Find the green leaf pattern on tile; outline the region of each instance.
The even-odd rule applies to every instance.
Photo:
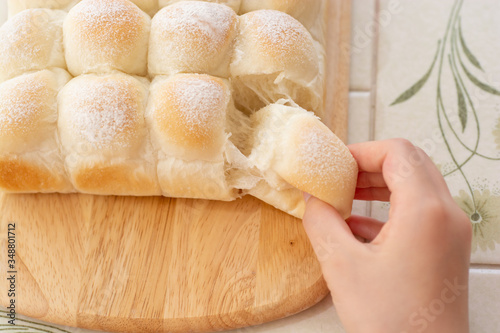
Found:
[[[473,188],[463,167],[474,158],[480,158],[496,162],[500,161],[500,157],[494,156],[495,152],[490,156],[478,151],[479,144],[481,140],[481,127],[479,113],[470,95],[468,86],[473,85],[493,96],[500,96],[500,91],[479,79],[467,66],[462,59],[466,58],[477,72],[484,70],[479,61],[467,44],[462,29],[460,14],[464,0],[456,0],[453,5],[444,36],[438,43],[438,48],[430,67],[423,77],[393,101],[391,106],[406,102],[416,95],[429,80],[435,68],[437,68],[436,103],[436,116],[441,136],[454,166],[452,170],[444,174],[445,177],[458,172],[466,185],[466,190],[461,190],[455,200],[468,215],[473,226],[474,234],[472,250],[493,250],[500,245],[500,196],[493,195],[487,190],[480,191]],[[451,73],[455,85],[457,100],[457,115],[461,125],[462,133],[457,132],[450,119],[442,94],[442,81],[445,73]],[[468,125],[476,127],[475,142],[472,146],[466,143],[463,136]],[[500,117],[493,132],[496,147],[500,152]],[[456,152],[460,148],[464,149],[470,154],[460,162],[456,158],[463,155]],[[449,72],[444,72],[445,58],[448,58]],[[450,131],[456,141],[450,141]],[[459,146],[453,146],[452,142],[458,142]]]
[[[479,62],[475,56],[472,53],[468,47],[463,36],[461,22],[461,20],[459,20],[459,35],[462,48],[464,52],[464,53],[472,64],[479,69],[483,70]]]
[[[453,73],[457,94],[457,101],[459,113],[459,117],[462,127],[462,132],[464,132],[467,124],[467,106],[465,100],[464,94],[458,80],[456,75]],[[451,57],[450,60],[450,67],[452,67],[451,61]]]
[[[439,52],[439,48],[440,42],[438,42],[438,45],[436,53],[433,61],[430,68],[424,76],[408,89],[399,96],[390,106],[402,103],[408,100],[421,90],[420,89],[425,85],[425,84],[429,78],[432,73],[435,63],[437,59],[437,56]]]

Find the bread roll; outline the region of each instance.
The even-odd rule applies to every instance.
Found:
[[[241,0],[240,14],[244,14],[253,11],[264,9],[271,9],[280,11],[288,14],[295,18],[305,26],[312,34],[318,40],[322,41],[322,33],[321,29],[323,21],[321,17],[325,4],[325,0],[285,0],[287,1],[279,0]]]
[[[45,8],[54,9],[69,10],[81,0],[8,0],[9,18],[16,14],[26,9],[37,8]],[[158,10],[158,0],[128,0],[130,1],[138,6],[138,7],[152,17]]]
[[[134,195],[139,196],[160,195],[155,169],[156,165],[144,120],[144,113],[147,103],[149,82],[143,78],[137,78],[121,73],[95,75],[93,74],[79,76],[68,83],[60,93],[58,101],[59,105],[59,115],[58,126],[67,168],[74,186],[78,192],[107,195]]]
[[[30,9],[20,13],[9,20],[5,24],[0,27],[0,82],[4,81],[26,72],[35,70],[39,70],[51,67],[67,68],[64,56],[64,51],[62,43],[62,26],[66,13],[58,10],[40,9]]]
[[[297,217],[302,218],[305,206],[301,191],[307,192],[330,204],[337,209],[343,218],[349,217],[351,211],[357,179],[357,164],[346,146],[317,118],[311,113],[299,108],[276,104],[271,104],[251,116],[254,128],[253,139],[253,150],[249,157],[250,162],[261,172],[263,180],[253,189],[249,193],[288,213]]]
[[[65,170],[57,136],[57,94],[60,88],[70,79],[70,75],[62,69],[40,71],[22,75],[0,84],[0,187],[3,191],[28,193],[41,192],[64,192],[73,191]]]
[[[8,0],[8,6],[9,18],[26,9],[41,8],[54,9],[65,10],[70,8],[81,0]]]
[[[236,13],[238,13],[240,8],[241,0],[200,0],[202,1],[209,2],[213,2],[226,5],[233,9]],[[179,2],[184,0],[159,0],[159,4],[160,8],[166,7],[166,6]]]
[[[182,1],[161,9],[155,16],[152,22],[149,52],[149,72],[151,76],[158,75],[170,75],[178,73],[204,73],[225,78],[229,77],[229,65],[232,54],[232,49],[237,26],[237,15],[228,7],[220,4],[198,1]]]
[[[75,76],[86,73],[106,73],[114,70],[118,70],[130,74],[145,76],[147,72],[147,53],[151,18],[128,0],[115,0],[111,1],[95,0],[83,0],[71,9],[64,23],[64,44],[66,51],[66,59],[69,71]]]
[[[229,113],[239,112],[232,106],[231,91],[226,80],[207,75],[193,74],[180,74],[170,77],[159,76],[155,79],[151,87],[151,96],[146,115],[154,148],[158,153],[158,177],[164,196],[228,200],[234,200],[237,196],[237,190],[230,185],[226,179],[230,166],[225,157],[228,152],[234,152],[234,146],[228,139],[232,129]]]
[[[311,36],[301,23],[287,14],[272,10],[259,10],[240,16],[240,33],[236,40],[234,57],[230,67],[235,91],[234,97],[237,106],[248,112],[253,112],[282,98],[291,99],[307,110],[312,111],[321,117],[323,112],[323,79],[324,69]]]

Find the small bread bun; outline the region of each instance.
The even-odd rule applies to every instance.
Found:
[[[151,76],[158,75],[170,75],[178,73],[203,73],[226,78],[229,76],[229,65],[232,54],[232,49],[237,26],[237,16],[234,11],[224,5],[199,1],[182,1],[161,9],[152,20],[151,35],[149,50],[149,72]]]
[[[9,18],[26,9],[41,8],[53,9],[66,10],[70,8],[81,0],[8,0],[8,6]]]
[[[289,0],[285,1],[281,0],[241,0],[240,14],[245,14],[256,10],[267,9],[277,10],[289,14],[300,22],[310,31],[315,30],[318,23],[321,25],[322,20],[318,19],[322,10],[323,5],[325,1],[323,0]]]
[[[249,193],[294,216],[302,218],[305,206],[304,202],[301,198],[301,191],[306,192],[330,204],[337,209],[343,218],[349,217],[352,206],[358,173],[357,164],[346,146],[316,117],[311,113],[299,108],[276,104],[271,104],[256,113],[251,117],[254,125],[253,144],[253,149],[249,159],[262,174],[265,181],[261,183]]]
[[[322,77],[324,70],[320,64],[320,56],[316,50],[312,37],[302,24],[288,14],[273,10],[259,10],[240,16],[240,33],[236,40],[234,57],[230,67],[235,91],[234,97],[237,106],[251,113],[270,103],[276,102],[283,98],[294,100],[298,105],[321,116],[323,108],[323,94]]]
[[[39,70],[51,67],[67,68],[64,56],[64,51],[62,43],[62,27],[64,19],[66,15],[64,11],[45,9],[28,9],[16,15],[0,27],[0,82],[4,81],[26,72],[35,70]]]
[[[60,153],[57,136],[57,93],[71,77],[65,70],[58,69],[40,71],[19,76],[0,84],[0,188],[8,192],[65,192],[72,191],[72,187],[66,174],[62,157]]]
[[[241,0],[201,0],[201,1],[217,3],[226,5],[233,9],[236,13],[238,13],[240,9]],[[166,7],[166,6],[179,2],[184,0],[159,0],[159,4],[160,8]]]
[[[130,74],[145,76],[147,72],[147,53],[151,18],[136,6],[127,0],[115,0],[111,1],[95,0],[83,0],[71,9],[64,23],[64,44],[66,51],[66,59],[70,73],[76,76],[86,73],[107,73],[114,70],[118,70]]]
[[[8,0],[9,16],[10,17],[26,9],[37,8],[59,9],[64,10],[69,10],[79,2],[82,0]],[[128,0],[130,1],[138,6],[138,7],[152,17],[158,10],[158,0]]]
[[[144,120],[144,113],[147,103],[149,82],[143,78],[137,78],[120,73],[96,75],[82,75],[70,81],[59,94],[59,115],[58,126],[64,153],[66,157],[66,165],[74,185],[78,192],[108,195],[159,195],[160,191],[156,180],[155,163]]]
[[[150,130],[153,146],[158,153],[158,177],[164,196],[230,200],[236,198],[236,191],[227,184],[226,177],[227,168],[224,155],[229,135],[226,131],[227,114],[231,101],[231,92],[226,80],[207,75],[195,74],[180,74],[170,77],[159,76],[155,79],[151,87],[151,96],[146,116]]]

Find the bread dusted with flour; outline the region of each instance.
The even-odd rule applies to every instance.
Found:
[[[143,78],[137,78],[120,73],[115,74],[83,75],[73,79],[61,90],[59,97],[59,114],[58,127],[67,169],[74,187],[78,192],[109,195],[160,195],[155,169],[156,163],[154,158],[144,118],[144,113],[147,105],[149,90],[149,82]]]
[[[234,55],[231,65],[231,76],[233,80],[235,92],[235,99],[237,106],[251,113],[269,104],[284,98],[293,100],[300,106],[308,110],[313,110],[318,116],[322,116],[323,110],[323,83],[324,69],[322,65],[321,57],[310,34],[301,23],[292,17],[282,12],[271,10],[259,10],[240,16],[239,34],[236,40]]]
[[[270,9],[283,12],[293,17],[303,24],[311,33],[314,38],[322,42],[323,40],[323,31],[324,21],[321,16],[326,8],[326,2],[322,0],[285,0],[287,1],[279,0],[241,0],[240,14],[245,14],[254,11],[265,9]]]
[[[59,91],[71,78],[67,72],[61,69],[52,69],[25,74],[0,84],[0,188],[8,192],[21,193],[52,192],[72,192],[73,188],[67,176],[57,134],[57,95]]]
[[[99,0],[63,1],[23,0],[11,5],[12,12],[28,8],[14,16],[0,30],[0,136],[0,188],[7,192],[26,193],[75,192],[102,195],[162,196],[231,201],[246,195],[252,195],[300,219],[305,209],[302,190],[332,204],[345,219],[350,214],[357,175],[357,165],[347,148],[317,117],[323,115],[324,46],[315,35],[314,18],[318,19],[324,1],[316,0],[310,2],[262,0],[250,1],[238,0],[188,1],[162,0]]]
[[[30,71],[43,69],[53,67],[66,68],[63,44],[63,32],[62,28],[66,13],[58,10],[42,9],[30,9],[22,12],[6,22],[0,29],[0,82]]]
[[[68,11],[79,2],[82,0],[8,0],[9,18],[20,12],[26,9],[40,8],[57,9],[64,10]],[[129,0],[149,15],[152,16],[158,11],[158,0]],[[101,0],[106,1],[108,0]]]
[[[226,78],[229,78],[229,66],[232,55],[233,46],[237,25],[237,14],[227,6],[215,3],[195,1],[182,1],[166,7],[159,11],[153,19],[151,33],[151,41],[149,47],[149,75],[170,75],[178,73],[203,73]]]
[[[344,218],[348,217],[351,211],[358,171],[356,162],[343,142],[337,137],[313,114],[297,107],[293,107],[280,104],[271,104],[252,115],[252,126],[254,130],[252,137],[252,151],[248,159],[262,175],[262,179],[255,188],[250,189],[249,193],[268,203],[297,217],[302,217],[305,207],[302,191],[309,193],[334,206]]]
[[[91,73],[103,73],[118,70],[128,74],[145,76],[147,72],[147,53],[151,20],[149,16],[128,0],[83,0],[71,9],[64,23],[64,43],[66,59],[69,72],[74,76]]]

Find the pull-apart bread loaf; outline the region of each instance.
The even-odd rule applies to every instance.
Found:
[[[252,195],[296,217],[302,217],[305,206],[301,191],[307,192],[333,205],[346,219],[350,214],[357,175],[357,165],[346,146],[322,123],[325,78],[321,15],[324,1],[316,0],[305,6],[303,1],[247,0],[204,1],[146,0],[15,0],[9,2],[11,17],[0,29],[0,189],[14,193],[85,193],[103,195],[163,196],[231,201],[246,195]]]

